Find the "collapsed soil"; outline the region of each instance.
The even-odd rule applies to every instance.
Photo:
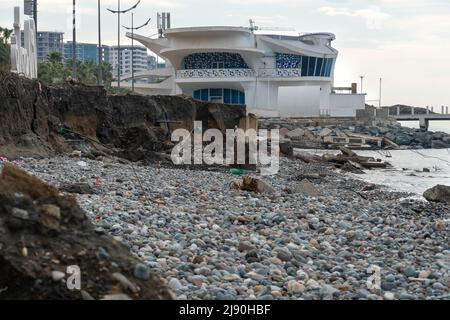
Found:
[[[123,294],[132,299],[171,299],[172,295],[158,277],[152,277],[145,281],[132,276],[139,261],[131,255],[127,247],[104,234],[96,232],[94,227],[74,198],[60,195],[58,190],[7,163],[0,178],[0,286],[1,290],[0,299],[35,299],[39,300],[58,299],[80,299],[88,297],[101,299],[109,295]],[[78,266],[81,271],[81,290],[69,290],[64,278],[53,279],[53,272],[65,274],[68,266]],[[117,280],[117,274],[124,276],[132,286]]]

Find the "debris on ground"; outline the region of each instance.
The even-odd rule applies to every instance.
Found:
[[[344,147],[340,147],[341,154],[338,155],[326,154],[321,157],[322,161],[331,163],[337,167],[351,172],[354,171],[361,171],[365,169],[386,168],[392,166],[387,162],[383,162],[382,160],[371,157],[367,157],[359,156],[356,153],[349,149]]]

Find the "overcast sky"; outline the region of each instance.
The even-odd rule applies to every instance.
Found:
[[[325,31],[335,33],[337,38],[333,45],[340,51],[337,64],[335,86],[347,86],[352,82],[359,82],[360,74],[366,77],[364,87],[368,94],[368,100],[378,99],[378,90],[379,78],[383,77],[383,104],[405,103],[418,106],[433,105],[450,105],[450,0],[142,0],[140,6],[135,11],[136,24],[144,23],[148,18],[152,18],[151,24],[139,32],[144,35],[152,35],[156,33],[156,12],[171,11],[173,27],[219,25],[248,26],[248,19],[253,18],[259,26],[268,28],[272,27],[294,29],[299,32],[312,32]],[[65,31],[65,40],[71,40],[71,8],[72,0],[39,0],[39,30]],[[97,42],[97,0],[77,0],[79,11],[78,41],[89,42]],[[106,44],[115,44],[117,37],[117,23],[114,15],[106,11],[106,7],[117,8],[117,0],[102,0],[103,31],[102,36]],[[22,4],[24,0],[0,0],[0,26],[12,27],[13,17],[13,6]],[[138,0],[121,0],[123,9],[132,5]],[[123,24],[130,24],[131,15],[123,15]],[[123,37],[122,43],[127,43],[131,41]]]

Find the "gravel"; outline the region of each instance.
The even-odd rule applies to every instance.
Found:
[[[92,194],[74,194],[81,207],[86,211],[99,232],[107,233],[124,243],[143,262],[134,269],[135,276],[144,279],[153,274],[162,277],[180,299],[387,299],[450,299],[450,285],[449,206],[413,200],[403,201],[408,195],[378,188],[372,191],[360,192],[366,184],[316,164],[305,164],[281,158],[281,171],[277,176],[260,178],[274,188],[275,193],[261,194],[231,189],[229,184],[241,178],[224,171],[188,170],[139,165],[108,158],[94,160],[57,157],[49,159],[24,159],[17,161],[18,166],[56,186],[82,184],[92,190]],[[321,178],[311,181],[320,194],[316,198],[293,192],[305,174],[321,174]],[[380,285],[371,287],[367,284],[373,274],[367,271],[372,265],[380,268]],[[124,286],[129,286],[128,280],[119,274],[115,274]]]

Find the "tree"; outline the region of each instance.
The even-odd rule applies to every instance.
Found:
[[[51,53],[47,56],[46,60],[52,63],[62,63],[63,61],[63,57],[62,53],[56,51]]]
[[[47,56],[45,61],[38,64],[38,78],[45,83],[51,84],[54,83],[61,83],[70,75],[70,71],[65,67],[62,61],[62,54],[58,52],[53,52]]]
[[[10,47],[9,40],[12,34],[13,30],[5,28],[0,27],[0,65],[1,69],[9,69],[10,65]]]
[[[4,39],[6,45],[7,44],[8,44],[11,37],[14,31],[13,29],[1,28],[0,26],[0,33],[2,33],[2,39]]]
[[[46,83],[61,83],[68,77],[72,75],[72,60],[70,59],[63,61],[63,56],[58,52],[53,52],[47,56],[46,60],[38,65],[38,76],[40,80]],[[77,72],[76,77],[79,82],[88,85],[96,85],[100,67],[102,69],[105,88],[110,88],[113,79],[112,72],[112,68],[110,64],[106,62],[102,62],[100,66],[92,61],[77,61]]]

